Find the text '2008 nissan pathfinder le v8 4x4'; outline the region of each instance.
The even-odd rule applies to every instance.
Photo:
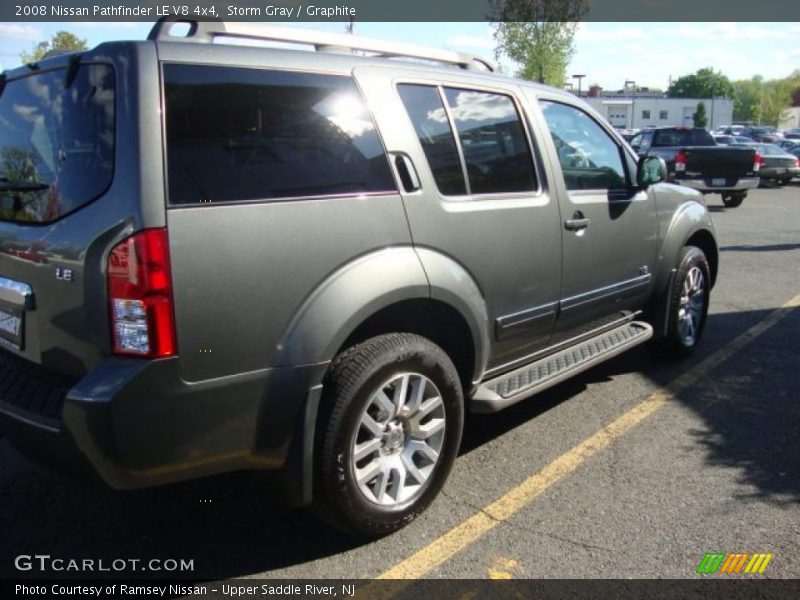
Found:
[[[714,228],[699,191],[664,182],[668,170],[660,157],[638,157],[607,123],[572,94],[493,74],[487,62],[459,53],[334,34],[236,24],[193,22],[185,37],[174,36],[167,21],[157,23],[147,41],[105,43],[90,51],[54,56],[3,74],[0,102],[0,427],[13,444],[39,459],[95,475],[117,489],[144,487],[234,470],[278,469],[293,504],[312,506],[327,519],[350,532],[378,536],[403,526],[422,512],[442,487],[459,449],[465,412],[496,412],[649,339],[670,354],[689,355],[701,338],[718,261]],[[221,35],[311,44],[318,52],[214,43]]]

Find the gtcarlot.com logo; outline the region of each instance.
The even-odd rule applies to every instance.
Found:
[[[49,555],[18,555],[14,561],[15,568],[20,571],[57,572],[125,572],[129,571],[170,572],[187,572],[194,571],[194,559],[157,558],[151,559],[129,558],[104,559],[86,558],[62,558]]]

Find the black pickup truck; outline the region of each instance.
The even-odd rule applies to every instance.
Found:
[[[726,207],[736,207],[742,203],[749,189],[757,188],[759,184],[758,172],[761,158],[754,148],[718,146],[708,131],[702,128],[686,127],[659,127],[644,129],[630,140],[630,145],[640,156],[653,155],[663,158],[667,163],[670,179],[679,184],[696,189],[704,194],[720,193]]]

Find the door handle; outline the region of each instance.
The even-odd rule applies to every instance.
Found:
[[[572,218],[565,221],[565,229],[572,231],[580,231],[585,229],[589,227],[590,222],[590,218],[585,218],[582,212],[577,211]]]
[[[395,157],[395,167],[404,189],[408,193],[418,191],[421,187],[419,178],[413,163],[407,155],[398,153]]]

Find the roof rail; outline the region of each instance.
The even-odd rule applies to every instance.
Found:
[[[492,73],[496,69],[491,62],[480,57],[460,52],[355,36],[346,34],[241,22],[201,21],[172,17],[160,19],[153,27],[148,37],[149,40],[160,41],[213,43],[216,37],[224,37],[300,44],[312,46],[319,52],[347,52],[362,51],[374,56],[392,58],[397,57],[414,58],[458,66],[463,69],[488,71]],[[171,35],[171,29],[176,23],[189,24],[189,32],[183,35]]]

